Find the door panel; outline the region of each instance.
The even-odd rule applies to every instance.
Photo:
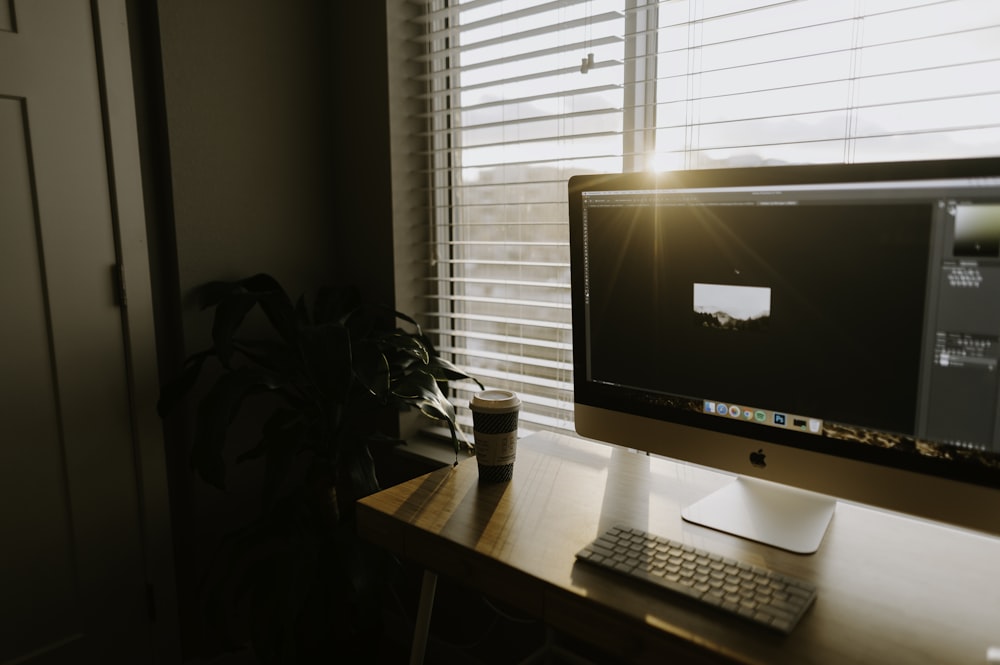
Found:
[[[13,14],[11,4],[12,0],[0,0],[0,31],[14,32],[14,27]]]
[[[4,662],[38,644],[67,640],[83,631],[74,586],[71,521],[64,480],[64,464],[49,343],[50,332],[46,314],[43,279],[25,133],[26,126],[22,100],[0,99],[0,182],[4,182],[4,196],[0,198],[0,265],[4,266],[5,279],[0,283],[0,302],[4,303],[4,325],[0,327],[0,347],[3,351],[3,380],[0,384],[0,401],[5,412],[4,442],[0,449],[0,486],[6,499],[0,505],[0,533],[7,534],[13,547],[0,548],[0,567],[9,593],[0,594],[0,626],[16,626],[21,615],[48,616],[47,622],[25,627],[0,642],[0,662]]]
[[[140,523],[121,310],[116,305],[111,277],[117,254],[91,3],[84,0],[0,0],[0,302],[3,306],[0,345],[0,529],[4,542],[0,553],[0,663],[146,662],[150,661]]]

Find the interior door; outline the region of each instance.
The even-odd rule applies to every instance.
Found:
[[[0,401],[0,663],[148,663],[150,626],[146,588],[122,311],[116,299],[113,274],[118,258],[104,103],[93,3],[83,0],[0,0]]]

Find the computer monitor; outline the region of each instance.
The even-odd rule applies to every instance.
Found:
[[[736,474],[736,482],[684,510],[683,518],[799,553],[818,549],[837,499],[868,504],[997,535],[1000,525],[1000,158],[915,162],[762,167],[574,176],[568,182],[570,227],[576,429],[580,435]]]

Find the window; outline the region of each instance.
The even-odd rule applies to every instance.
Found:
[[[1000,4],[992,0],[856,0],[848,3],[825,0],[430,0],[420,17],[425,85],[421,94],[427,131],[427,182],[431,224],[428,313],[441,350],[490,386],[515,390],[523,398],[522,428],[572,430],[572,376],[566,180],[577,173],[784,163],[884,161],[1000,154]]]
[[[825,0],[704,2],[664,2],[659,5],[656,147],[656,165],[669,168],[695,168],[729,164],[890,161],[1000,154],[1000,4],[986,0],[861,0],[854,2],[829,2]]]

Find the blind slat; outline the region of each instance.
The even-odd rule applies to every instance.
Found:
[[[548,289],[569,290],[569,284],[563,284],[547,282],[542,282],[526,280],[504,280],[499,283],[506,287],[544,288]],[[463,285],[495,285],[498,283],[496,279],[482,278],[445,278],[435,277],[430,279],[440,284]]]
[[[498,79],[485,80],[479,83],[456,86],[450,91],[466,93],[484,89],[492,89],[500,86],[543,79],[549,79],[579,74],[579,64],[576,65],[514,75]],[[594,63],[591,70],[596,70],[608,68],[620,68],[623,62],[613,60],[603,60]]]
[[[444,243],[450,246],[459,247],[503,247],[526,248],[548,247],[563,248],[568,250],[569,246],[567,242],[554,241],[546,242],[540,242],[524,241],[512,239],[513,240],[493,241],[455,241]]]
[[[510,353],[502,353],[479,349],[472,350],[462,347],[451,347],[445,346],[438,348],[440,352],[453,354],[459,357],[472,355],[477,359],[486,359],[495,360],[514,365],[553,369],[568,372],[572,372],[572,362],[555,361]]]
[[[477,370],[477,376],[483,378],[490,379],[508,384],[522,384],[535,386],[541,389],[552,391],[567,391],[571,393],[573,389],[572,381],[568,380],[559,380],[547,379],[527,374],[484,368]],[[469,388],[468,383],[463,386]]]
[[[449,338],[458,338],[499,344],[503,347],[512,346],[554,349],[565,351],[571,351],[571,345],[565,342],[554,342],[535,338],[517,337],[513,336],[450,330],[446,329],[429,329],[424,332],[437,334]]]
[[[585,17],[547,25],[532,29],[523,30],[491,39],[478,41],[464,46],[470,49],[481,48],[536,36],[547,36],[557,32],[577,28],[590,28],[596,24],[620,20],[624,15],[620,12],[609,12],[589,17]],[[469,26],[457,27],[448,27],[428,33],[422,37],[422,41],[429,42],[446,38],[455,38],[460,36],[462,31],[485,27],[489,25],[496,25],[510,20],[510,16],[500,16],[493,19]],[[548,4],[560,4],[558,2]]]
[[[422,315],[434,319],[477,322],[484,322],[502,324],[518,327],[530,326],[545,329],[570,331],[572,326],[567,322],[548,320],[528,319],[513,317],[503,317],[484,314],[456,313],[435,310],[421,313]]]
[[[464,105],[461,111],[475,111],[548,100],[552,100],[614,92],[621,90],[622,86],[615,84],[598,83],[590,86],[567,88],[557,91],[513,97],[508,97]],[[459,110],[450,108],[431,109],[419,116],[425,119],[442,119],[453,115]],[[419,99],[426,101],[436,101],[447,100],[454,95],[455,90],[441,90],[419,95]]]
[[[500,128],[511,128],[530,124],[560,122],[570,122],[578,119],[582,120],[589,117],[613,113],[618,115],[622,112],[622,108],[601,108],[554,115],[535,115],[509,120],[495,120],[488,122],[474,122],[462,123],[462,131],[485,130]],[[426,135],[439,134],[440,130],[436,132],[427,132]]]
[[[452,68],[446,65],[441,69],[433,73],[419,76],[416,80],[431,80],[445,73],[474,71],[480,69],[523,62],[529,60],[552,55],[561,55],[568,51],[584,50],[620,42],[622,38],[618,36],[606,36],[593,40],[585,40],[572,43],[560,44],[554,47],[530,51],[519,52],[490,60],[486,60],[462,67]],[[427,61],[447,55],[456,55],[462,52],[461,48],[454,47],[435,52],[434,56],[427,56],[421,60]]]
[[[778,113],[763,115],[685,123],[665,124],[660,125],[661,130],[674,127],[699,128],[737,123],[770,122],[777,120],[802,119],[835,113],[845,113],[847,109],[825,108],[801,113]],[[898,113],[897,107],[939,102],[960,103],[982,101],[1000,95],[1000,88],[997,89],[952,97],[922,97],[888,103],[855,105],[851,110],[855,112],[889,110]],[[976,125],[950,123],[954,116],[942,116],[940,125],[933,131],[957,131],[964,127],[971,128],[986,126],[1000,126],[1000,117],[993,123],[980,123]],[[991,114],[999,107],[995,100],[988,108]],[[906,133],[895,129],[892,133]],[[863,133],[855,135],[859,137],[864,137]],[[878,132],[879,136],[886,132]]]
[[[436,262],[443,265],[477,265],[481,266],[488,265],[493,266],[497,265],[513,267],[537,268],[569,268],[570,264],[566,262],[511,261],[490,260],[482,259],[436,259]]]
[[[420,22],[430,23],[434,22],[439,23],[448,18],[451,22],[456,22],[461,12],[468,12],[485,7],[499,7],[503,5],[495,0],[468,0],[464,2],[447,3],[444,7],[433,8],[415,19]],[[500,12],[500,17],[510,20],[518,19],[564,7],[583,4],[589,0],[553,0],[547,3],[535,4],[519,11]],[[467,24],[466,28],[482,27],[483,21],[475,21]]]
[[[479,297],[459,295],[446,296],[446,295],[435,294],[428,297],[432,299],[443,299],[453,302],[484,305],[496,305],[526,307],[531,307],[543,310],[553,309],[560,310],[570,310],[570,303],[563,303],[540,301],[535,301],[523,299]]]

